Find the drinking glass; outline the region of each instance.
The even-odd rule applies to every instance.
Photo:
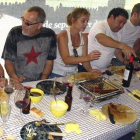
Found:
[[[9,96],[14,92],[15,88],[15,83],[14,79],[10,78],[7,79],[7,83],[4,87],[4,90]]]
[[[111,69],[112,65],[113,66],[111,62],[107,67],[107,70],[106,68],[105,72],[108,77],[108,81],[110,79],[110,75],[111,77],[114,73]]]
[[[8,103],[8,102],[4,101],[1,105],[0,108],[1,116],[3,123],[3,127],[5,127],[7,121],[8,121],[11,111],[11,107]]]
[[[30,99],[30,94],[28,90],[26,88],[22,87],[20,88],[22,89],[18,89],[15,94],[14,99],[14,100],[16,107],[20,109],[20,115],[22,115],[22,113],[21,113],[23,108],[27,107],[28,103],[29,105]]]
[[[94,95],[91,94],[86,92],[86,91],[81,90],[81,93],[80,98],[82,98],[86,103],[84,108],[83,111],[82,109],[83,113],[88,113],[88,104],[90,101],[90,104],[91,102],[90,107],[93,107],[94,102],[95,104],[95,99]]]
[[[114,72],[110,70],[106,70],[105,72],[108,77],[108,81],[110,79],[110,75],[111,77],[114,73]]]
[[[70,83],[73,84],[74,84],[75,80],[75,73],[70,71],[65,71],[63,76],[62,79],[62,83],[66,85],[67,87]]]
[[[83,95],[83,100],[86,102],[85,106],[85,110],[84,108],[83,113],[87,113],[88,111],[88,102],[92,101],[91,100],[91,95],[86,93]]]

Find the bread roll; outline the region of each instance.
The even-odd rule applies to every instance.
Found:
[[[0,127],[0,136],[1,138],[4,134],[4,131],[2,127]]]
[[[7,140],[15,140],[16,136],[14,135],[8,135],[6,139]]]
[[[40,117],[44,116],[44,113],[40,110],[35,107],[34,107],[30,110],[30,114],[36,117],[36,118],[40,118]]]

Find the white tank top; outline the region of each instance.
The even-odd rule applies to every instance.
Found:
[[[63,75],[65,71],[68,71],[75,72],[77,68],[77,65],[66,65],[63,61],[61,57],[57,46],[57,57],[54,61],[53,71],[52,72],[56,74]],[[70,33],[70,29],[66,29],[68,38],[68,43],[69,55],[74,57],[74,55],[73,51],[74,47],[72,45],[71,37]],[[76,49],[78,54],[78,56],[82,56],[83,54],[83,48],[84,42],[83,37],[81,32],[79,33],[80,35],[80,40],[81,38],[80,42],[81,40],[80,46]]]

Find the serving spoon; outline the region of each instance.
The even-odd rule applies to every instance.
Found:
[[[54,97],[56,103],[57,105],[56,94],[55,93],[56,81],[57,78],[55,77],[54,79],[52,91],[51,91]]]

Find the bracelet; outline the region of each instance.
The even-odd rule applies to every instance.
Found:
[[[6,78],[2,75],[0,75],[0,78]]]

